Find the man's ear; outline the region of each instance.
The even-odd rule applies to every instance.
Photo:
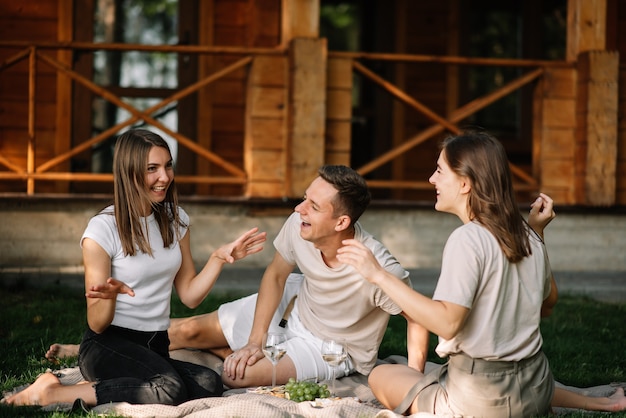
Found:
[[[347,215],[341,215],[338,219],[336,224],[335,229],[338,232],[346,230],[350,225],[351,223],[351,218]]]

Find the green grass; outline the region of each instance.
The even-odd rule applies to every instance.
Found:
[[[79,343],[85,327],[85,303],[83,294],[80,290],[55,287],[46,289],[18,288],[0,288],[0,345],[2,352],[0,359],[0,391],[7,391],[19,385],[32,382],[38,374],[49,368],[60,368],[71,364],[53,366],[42,357],[50,344],[56,342]],[[567,385],[586,387],[626,380],[626,358],[623,354],[626,346],[626,334],[623,323],[626,316],[626,304],[607,304],[580,297],[562,296],[552,316],[543,322],[544,348],[556,379]],[[392,354],[406,355],[405,322],[402,317],[392,317],[382,344],[379,357],[383,358]],[[186,309],[175,297],[172,304],[172,315],[178,317],[213,311],[221,303],[241,296],[235,293],[214,293],[195,310]],[[16,408],[0,405],[0,417],[35,417],[58,418],[71,416],[67,413],[44,412],[36,408]],[[626,418],[626,412],[607,414],[577,412],[561,416],[569,418],[596,417]],[[442,362],[433,351],[437,340],[433,336],[429,361]],[[72,416],[93,416],[85,413]]]

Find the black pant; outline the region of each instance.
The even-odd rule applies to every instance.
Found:
[[[137,331],[114,326],[110,326],[103,333],[98,334],[89,329],[85,332],[79,354],[79,367],[85,379],[95,383],[97,405],[113,402],[127,402],[133,404],[146,404],[155,403],[171,405],[177,405],[189,400],[214,396],[221,396],[223,389],[221,378],[216,372],[206,367],[169,358],[169,339],[166,331],[150,332]]]

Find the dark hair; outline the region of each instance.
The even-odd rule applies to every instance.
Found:
[[[496,238],[509,261],[516,262],[531,254],[528,226],[521,213],[515,201],[511,172],[505,150],[501,143],[488,133],[483,132],[469,131],[456,136],[449,137],[444,140],[441,147],[443,156],[450,167],[457,175],[468,178],[471,184],[471,189],[468,201],[468,207],[471,219],[477,221],[490,231]]]
[[[318,171],[319,176],[324,180],[332,185],[338,192],[333,202],[334,215],[339,216],[345,214],[349,216],[351,220],[351,225],[358,221],[358,220],[370,203],[371,197],[366,181],[361,175],[351,168],[343,165],[324,165]]]
[[[113,163],[114,185],[114,203],[117,226],[125,255],[135,255],[137,249],[148,254],[153,254],[146,233],[147,231],[141,220],[145,215],[146,208],[151,207],[162,236],[164,247],[168,247],[178,238],[179,226],[183,225],[178,213],[178,199],[175,181],[172,179],[163,202],[156,204],[150,200],[145,182],[145,177],[150,149],[154,147],[161,147],[167,150],[171,157],[171,152],[167,143],[162,137],[152,131],[141,129],[127,131],[119,136],[116,142]]]

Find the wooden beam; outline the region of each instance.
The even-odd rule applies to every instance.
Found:
[[[289,159],[287,179],[290,183],[286,186],[290,197],[302,196],[308,185],[316,175],[320,166],[324,164],[325,156],[326,87],[327,49],[326,39],[311,39],[299,38],[293,40],[290,45],[289,76],[290,81],[288,109],[288,133],[289,149],[287,154]]]
[[[616,194],[617,137],[618,127],[618,89],[619,57],[617,53],[605,51],[594,51],[581,54],[579,58],[580,67],[579,76],[579,110],[578,119],[583,121],[582,134],[586,141],[583,148],[585,152],[584,191],[585,197],[585,203],[594,206],[615,204]]]
[[[576,61],[579,54],[586,51],[599,50],[604,50],[606,47],[606,22],[607,0],[568,0],[567,9],[568,14],[567,21],[567,34],[566,57],[567,61]]]
[[[320,0],[282,0],[282,25],[281,44],[286,47],[292,39],[299,38],[319,38],[319,32]]]
[[[57,72],[56,97],[55,155],[58,155],[68,151],[71,147],[72,127],[72,118],[67,116],[72,114],[72,80],[62,72]],[[58,0],[58,19],[57,40],[61,42],[72,41],[73,39],[74,16],[73,11],[73,0]],[[57,53],[57,60],[70,68],[73,64],[73,52],[70,50],[59,50]],[[69,192],[69,182],[60,182],[55,185],[56,192]],[[65,171],[70,169],[69,161],[66,161],[59,167],[60,171]]]

